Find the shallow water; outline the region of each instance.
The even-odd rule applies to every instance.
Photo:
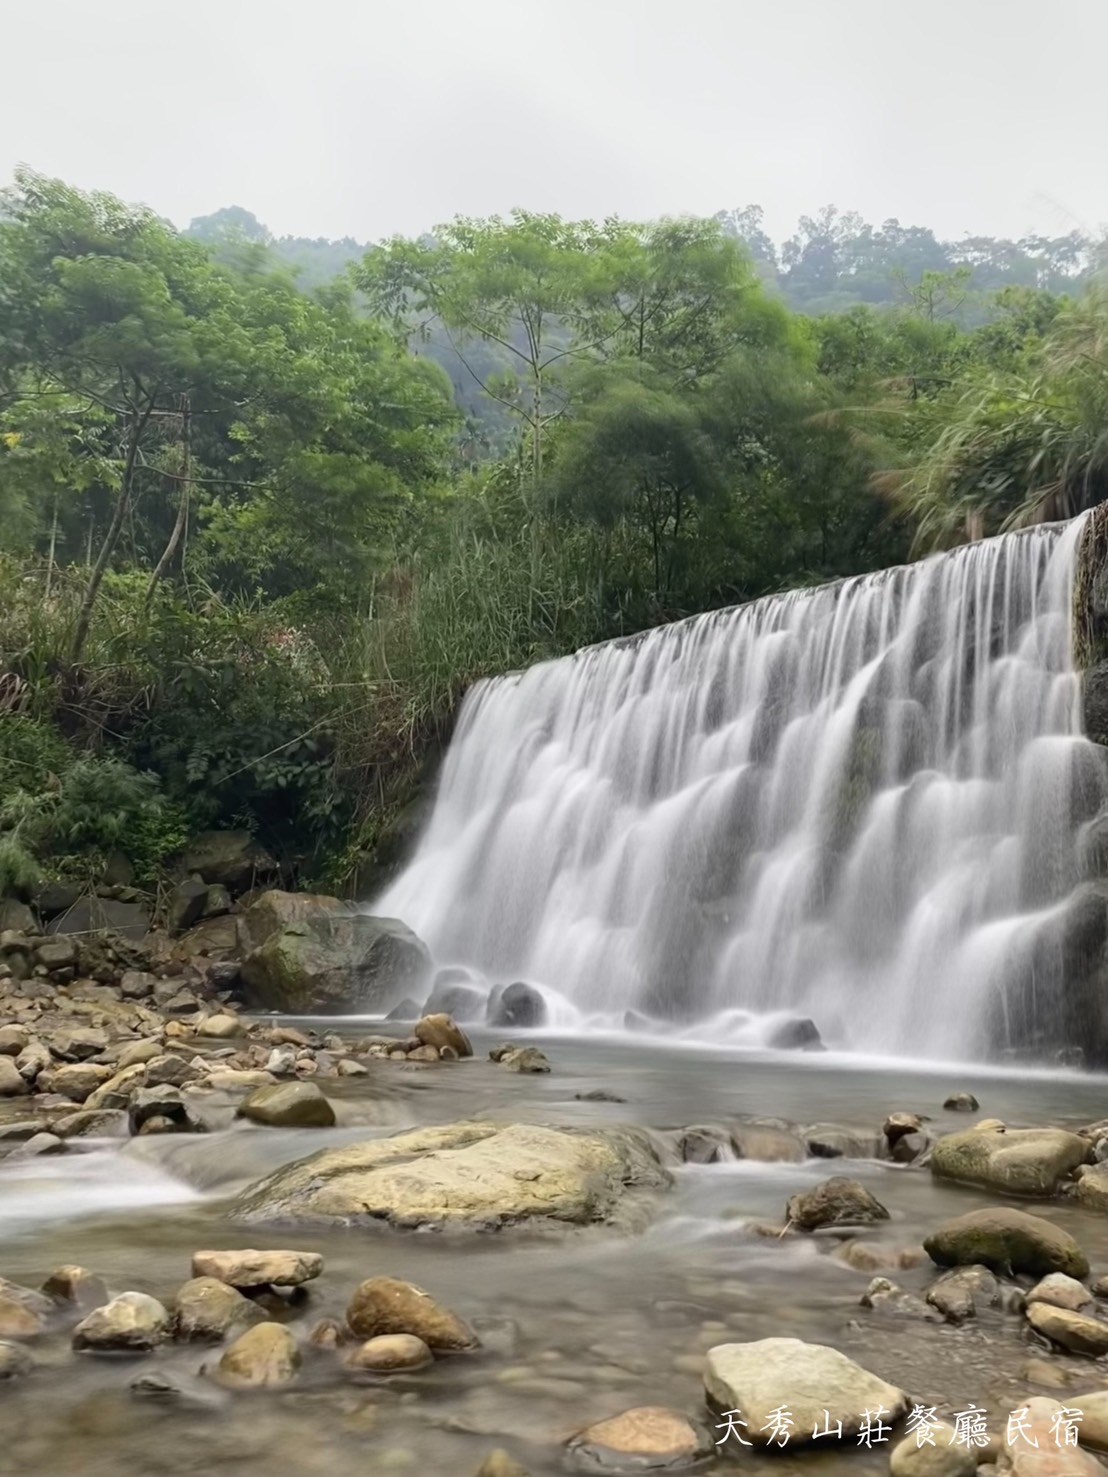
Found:
[[[871,1161],[738,1162],[680,1168],[650,1227],[636,1236],[594,1230],[551,1237],[516,1232],[460,1237],[372,1229],[267,1233],[228,1222],[228,1199],[240,1185],[277,1165],[341,1139],[470,1116],[569,1124],[633,1122],[658,1130],[762,1115],[795,1123],[834,1122],[872,1134],[893,1108],[928,1112],[940,1128],[963,1127],[973,1119],[942,1112],[941,1103],[952,1089],[975,1091],[983,1114],[1018,1123],[1080,1124],[1108,1114],[1108,1081],[1102,1078],[863,1063],[824,1057],[700,1052],[630,1039],[590,1041],[537,1037],[555,1068],[547,1077],[518,1077],[479,1059],[430,1067],[379,1062],[368,1077],[329,1083],[341,1121],[334,1131],[280,1131],[238,1127],[210,1135],[148,1139],[57,1159],[0,1165],[0,1274],[35,1286],[59,1263],[78,1262],[105,1276],[114,1290],[137,1289],[170,1300],[201,1246],[292,1245],[323,1252],[327,1270],[302,1303],[290,1303],[284,1313],[303,1336],[320,1317],[340,1316],[356,1283],[375,1273],[402,1276],[425,1287],[476,1325],[484,1350],[442,1361],[418,1375],[363,1385],[349,1383],[329,1357],[307,1355],[299,1381],[286,1394],[228,1395],[201,1379],[193,1406],[173,1406],[137,1398],[126,1387],[135,1373],[158,1366],[193,1374],[219,1356],[199,1347],[172,1348],[147,1359],[72,1357],[64,1335],[34,1345],[43,1369],[0,1392],[0,1471],[148,1476],[232,1472],[238,1477],[402,1472],[469,1475],[493,1446],[506,1446],[538,1477],[565,1472],[560,1442],[582,1426],[635,1404],[666,1403],[706,1419],[698,1361],[710,1345],[785,1334],[830,1343],[947,1415],[973,1401],[998,1415],[1027,1393],[1043,1393],[1020,1376],[1029,1355],[1075,1373],[1077,1391],[1103,1383],[1095,1364],[1052,1356],[1026,1342],[1019,1319],[998,1315],[960,1329],[894,1320],[858,1306],[869,1277],[833,1261],[824,1237],[778,1241],[753,1234],[747,1221],[780,1221],[788,1195],[835,1172],[867,1182],[893,1215],[870,1238],[895,1247],[914,1247],[935,1223],[989,1201],[974,1190],[934,1184],[928,1173]],[[887,1471],[887,1446],[871,1452],[743,1454],[743,1471]],[[1099,1273],[1108,1269],[1108,1218],[1053,1201],[1034,1209],[1074,1231]],[[598,1086],[621,1095],[624,1104],[579,1102],[574,1095]],[[921,1268],[889,1275],[918,1292],[932,1275]],[[734,1470],[721,1455],[701,1470]]]

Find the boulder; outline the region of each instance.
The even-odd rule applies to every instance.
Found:
[[[149,909],[142,902],[129,902],[97,897],[82,897],[71,908],[52,919],[47,926],[47,932],[56,935],[72,935],[111,931],[129,940],[140,940],[149,932],[151,921]]]
[[[501,1028],[530,1028],[542,1026],[546,1022],[547,1010],[542,994],[532,986],[524,982],[515,982],[490,996],[488,1011],[488,1024]]]
[[[247,951],[241,969],[244,986],[261,1007],[296,1013],[335,1011],[354,1006],[369,1013],[382,1013],[406,993],[420,989],[430,969],[430,955],[421,941],[400,921],[346,911],[338,899],[270,891],[259,897],[239,919],[240,946]]]
[[[473,1055],[472,1047],[468,1037],[449,1015],[440,1013],[425,1015],[416,1023],[413,1034],[421,1044],[435,1047],[439,1049],[449,1046],[461,1057],[469,1057]]]
[[[923,1125],[923,1120],[920,1114],[903,1111],[897,1111],[888,1115],[883,1125],[883,1135],[890,1148],[902,1137],[921,1132]]]
[[[323,1270],[323,1259],[318,1253],[284,1249],[272,1250],[238,1249],[226,1251],[210,1250],[197,1252],[192,1259],[193,1278],[214,1279],[235,1288],[252,1288],[264,1286],[294,1287],[318,1278]]]
[[[40,916],[45,920],[50,920],[71,908],[78,902],[82,894],[81,884],[71,882],[57,881],[44,884],[35,900],[35,905]]]
[[[1079,1279],[1088,1275],[1089,1265],[1086,1256],[1071,1235],[1042,1218],[1010,1207],[995,1207],[969,1212],[945,1223],[924,1240],[924,1247],[931,1259],[940,1266],[965,1266],[980,1264],[1005,1275],[1024,1273],[1038,1277],[1057,1271]]]
[[[1108,1352],[1108,1323],[1059,1306],[1037,1301],[1028,1305],[1026,1309],[1027,1321],[1035,1331],[1070,1352],[1099,1358]]]
[[[486,990],[469,983],[470,976],[460,971],[446,970],[437,974],[431,991],[422,1009],[418,1007],[409,1015],[398,1015],[396,1019],[418,1019],[421,1015],[446,1014],[460,1021],[480,1021],[485,1018],[488,1006],[488,996]],[[392,1011],[388,1018],[395,1018]]]
[[[21,1096],[29,1093],[29,1086],[12,1057],[8,1055],[0,1055],[0,1098]]]
[[[944,1101],[943,1108],[948,1111],[963,1112],[975,1112],[979,1110],[979,1102],[973,1094],[968,1092],[959,1092],[951,1095]]]
[[[926,1301],[940,1312],[948,1322],[957,1324],[976,1316],[981,1309],[998,1306],[1001,1301],[1000,1286],[996,1277],[987,1267],[980,1265],[968,1265],[944,1274],[926,1292]]]
[[[50,1299],[42,1294],[0,1277],[0,1339],[23,1339],[36,1337],[45,1331],[49,1317],[55,1307]]]
[[[775,1025],[770,1031],[765,1042],[767,1048],[782,1050],[796,1050],[819,1051],[824,1049],[819,1031],[814,1022],[807,1018],[792,1018]]]
[[[1076,1173],[1075,1197],[1079,1203],[1092,1210],[1103,1212],[1108,1210],[1108,1162],[1099,1162],[1095,1164],[1080,1167]]]
[[[1061,1446],[1057,1441],[1058,1419],[1065,1409],[1055,1400],[1035,1397],[1019,1407],[1021,1437],[1017,1441],[1002,1445],[997,1458],[996,1471],[1004,1477],[1104,1477],[1105,1469],[1098,1460],[1076,1446]],[[1007,1429],[1008,1423],[1005,1419],[1000,1429]]]
[[[203,881],[190,879],[178,884],[171,892],[167,907],[167,921],[170,931],[175,934],[183,933],[199,920],[204,914],[208,893],[208,887]]]
[[[36,1091],[58,1094],[76,1103],[84,1103],[92,1093],[115,1075],[113,1067],[90,1062],[71,1062],[41,1071],[36,1082]]]
[[[0,1055],[16,1057],[26,1048],[31,1038],[28,1029],[24,1026],[15,1024],[0,1026]]]
[[[418,1370],[430,1364],[433,1359],[431,1350],[422,1338],[409,1333],[382,1334],[369,1339],[346,1357],[345,1364],[353,1369],[378,1373],[387,1373]]]
[[[416,1021],[422,1013],[422,1007],[410,997],[405,997],[386,1014],[384,1018],[388,1021]]]
[[[722,1162],[735,1159],[729,1134],[724,1128],[714,1125],[692,1125],[681,1131],[675,1143],[676,1152],[683,1163],[708,1164]]]
[[[110,1301],[110,1294],[104,1279],[77,1265],[64,1265],[55,1269],[43,1284],[42,1293],[56,1303],[67,1304],[89,1311]]]
[[[137,1088],[131,1095],[127,1107],[132,1134],[155,1132],[203,1132],[205,1126],[184,1098],[179,1088],[166,1085]]]
[[[1108,1454],[1108,1390],[1101,1389],[1073,1395],[1067,1399],[1067,1403],[1082,1411],[1083,1419],[1079,1427],[1079,1440],[1081,1446],[1100,1453]]]
[[[440,1304],[422,1289],[410,1283],[391,1277],[374,1277],[362,1283],[356,1290],[347,1309],[347,1322],[352,1331],[362,1339],[373,1339],[385,1335],[406,1334],[416,1336],[432,1351],[453,1352],[475,1348],[480,1342],[472,1329],[454,1313]]]
[[[962,1444],[954,1444],[955,1432],[953,1427],[940,1422],[930,1429],[934,1444],[920,1444],[919,1438],[914,1434],[899,1442],[890,1452],[889,1477],[974,1477],[977,1470],[977,1451]]]
[[[933,1146],[930,1162],[931,1173],[936,1176],[979,1185],[1008,1194],[1051,1197],[1076,1168],[1092,1159],[1093,1148],[1085,1138],[1059,1129],[983,1129],[978,1126],[967,1131],[943,1136]]]
[[[789,1199],[786,1206],[786,1218],[797,1230],[812,1231],[826,1227],[868,1224],[890,1219],[888,1210],[858,1181],[836,1176],[807,1191],[800,1192]]]
[[[722,1344],[708,1350],[704,1378],[709,1406],[718,1412],[740,1410],[745,1423],[744,1438],[762,1447],[770,1443],[771,1414],[784,1406],[797,1424],[790,1440],[799,1444],[811,1441],[813,1432],[841,1422],[843,1439],[856,1438],[866,1414],[883,1408],[885,1421],[894,1421],[906,1411],[909,1402],[905,1392],[872,1374],[835,1349],[790,1338],[771,1338],[753,1342]],[[817,1443],[820,1448],[831,1440],[830,1436]]]
[[[403,1227],[432,1226],[486,1229],[522,1224],[595,1223],[640,1216],[645,1192],[667,1188],[671,1182],[646,1131],[627,1128],[581,1130],[557,1129],[531,1124],[503,1125],[482,1121],[423,1128],[324,1150],[280,1169],[245,1189],[233,1207],[233,1217],[246,1222],[294,1221],[356,1223],[377,1219]]]
[[[1094,1295],[1078,1280],[1060,1273],[1052,1273],[1044,1278],[1026,1294],[1025,1304],[1040,1302],[1077,1312],[1086,1311],[1094,1305]]]
[[[807,1126],[800,1133],[809,1155],[817,1158],[832,1159],[842,1157],[858,1159],[877,1157],[880,1147],[878,1136],[874,1134],[863,1134],[838,1124],[820,1123]]]
[[[219,1343],[237,1326],[264,1320],[265,1315],[257,1305],[224,1281],[211,1276],[200,1276],[192,1279],[181,1287],[176,1296],[174,1307],[175,1316],[174,1325],[177,1338]]]
[[[104,1052],[109,1044],[109,1038],[104,1030],[92,1027],[76,1027],[55,1032],[51,1038],[51,1049],[55,1056],[66,1062],[78,1062],[87,1060]]]
[[[575,1467],[586,1472],[632,1470],[636,1472],[653,1470],[678,1471],[696,1464],[715,1450],[706,1430],[679,1411],[657,1406],[631,1408],[591,1425],[572,1437],[567,1444],[568,1457]]]
[[[307,1081],[293,1081],[260,1087],[239,1105],[236,1115],[267,1126],[309,1128],[334,1126],[336,1120],[334,1110],[329,1100],[315,1083]]]
[[[49,972],[74,968],[77,963],[77,947],[71,938],[57,938],[48,940],[36,946],[35,957],[37,964]]]
[[[551,1072],[551,1066],[545,1054],[535,1047],[515,1047],[502,1055],[498,1063],[507,1070],[520,1074],[543,1074]]]
[[[212,1039],[231,1039],[245,1034],[245,1028],[238,1016],[225,1012],[210,1015],[202,1021],[198,1029],[198,1034],[202,1037]]]
[[[73,1330],[73,1345],[75,1349],[96,1352],[110,1352],[117,1351],[142,1352],[152,1349],[166,1340],[170,1330],[170,1315],[162,1304],[152,1297],[139,1292],[126,1292],[94,1310]]]
[[[266,1321],[258,1324],[240,1335],[223,1354],[218,1367],[218,1377],[224,1383],[234,1388],[268,1388],[288,1384],[294,1379],[302,1361],[302,1357],[294,1335],[286,1328],[275,1322]]]
[[[225,887],[236,896],[259,883],[274,878],[279,869],[271,855],[245,830],[202,832],[193,838],[182,855],[182,867],[185,872],[198,875],[206,884]]]

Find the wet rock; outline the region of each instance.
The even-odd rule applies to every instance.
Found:
[[[1052,1196],[1076,1168],[1092,1158],[1092,1147],[1082,1136],[1057,1129],[983,1129],[979,1126],[967,1131],[943,1136],[933,1146],[929,1167],[933,1175],[979,1185],[1014,1195]]]
[[[192,1259],[193,1278],[215,1279],[234,1288],[252,1288],[264,1286],[295,1287],[318,1278],[323,1270],[323,1258],[318,1253],[284,1249],[272,1250],[238,1249],[226,1251],[210,1250],[197,1252]]]
[[[278,875],[278,867],[271,855],[246,831],[209,831],[196,835],[182,855],[182,867],[186,872],[198,875],[205,884],[224,886],[235,896]]]
[[[768,1048],[784,1050],[824,1050],[823,1044],[818,1029],[812,1020],[805,1018],[795,1018],[783,1022],[775,1026],[768,1035],[765,1044]]]
[[[413,1284],[389,1277],[374,1277],[364,1282],[357,1288],[347,1309],[347,1322],[354,1333],[364,1339],[374,1339],[382,1335],[408,1334],[420,1339],[430,1350],[450,1352],[472,1349],[479,1345],[479,1340],[471,1328],[455,1314],[441,1305],[426,1292]]]
[[[807,1191],[801,1192],[790,1198],[786,1206],[786,1219],[799,1231],[812,1231],[826,1227],[868,1224],[889,1219],[889,1212],[859,1181],[837,1176]]]
[[[0,1098],[26,1095],[30,1090],[27,1082],[19,1070],[15,1060],[10,1055],[0,1055]]]
[[[23,1080],[29,1084],[36,1082],[40,1073],[52,1065],[52,1058],[49,1050],[42,1041],[33,1038],[15,1059],[15,1066]],[[3,1067],[0,1063],[0,1074],[3,1074]]]
[[[0,1383],[23,1377],[31,1373],[34,1368],[34,1361],[30,1354],[19,1345],[10,1342],[0,1341]]]
[[[226,1013],[220,1013],[208,1017],[200,1024],[198,1034],[204,1038],[226,1039],[240,1036],[244,1034],[244,1026],[237,1016]]]
[[[1059,1445],[1056,1438],[1058,1417],[1065,1413],[1059,1402],[1036,1396],[1018,1408],[1021,1418],[1020,1429],[1026,1438],[1002,1447],[997,1457],[996,1470],[1005,1477],[1104,1477],[1104,1468],[1096,1459],[1078,1447],[1064,1447]],[[1007,1429],[1006,1419],[1000,1428]]]
[[[436,1062],[440,1060],[440,1053],[438,1048],[432,1045],[423,1044],[414,1048],[407,1053],[407,1059],[411,1061]],[[450,1046],[442,1048],[446,1051],[450,1051],[457,1057]]]
[[[681,1412],[663,1407],[650,1406],[633,1408],[589,1426],[570,1439],[566,1450],[574,1467],[582,1471],[678,1471],[695,1464],[713,1451],[713,1444],[704,1428],[693,1423]]]
[[[1096,1390],[1072,1395],[1065,1403],[1081,1410],[1083,1418],[1078,1428],[1080,1445],[1100,1453],[1108,1453],[1108,1390]]]
[[[948,1322],[957,1324],[974,1317],[984,1308],[997,1307],[1001,1302],[1000,1284],[994,1274],[987,1267],[980,1265],[969,1265],[944,1274],[926,1291],[926,1301],[940,1312]]]
[[[1072,1236],[1043,1218],[1010,1207],[996,1207],[972,1212],[946,1222],[925,1239],[924,1246],[929,1256],[941,1267],[980,1264],[1006,1275],[1020,1273],[1041,1276],[1058,1271],[1077,1278],[1088,1276],[1088,1260]]]
[[[530,1472],[503,1449],[499,1448],[489,1454],[475,1473],[475,1477],[530,1477]]]
[[[913,1318],[936,1322],[939,1316],[920,1299],[886,1277],[880,1276],[873,1279],[860,1299],[861,1306],[877,1312],[902,1318]]]
[[[732,1142],[739,1157],[761,1162],[780,1162],[801,1163],[807,1156],[805,1147],[793,1129],[779,1120],[741,1120],[732,1125]]]
[[[800,1131],[808,1155],[818,1158],[875,1158],[880,1146],[876,1135],[863,1135],[837,1124],[814,1124]]]
[[[87,1137],[92,1138],[127,1138],[131,1132],[128,1115],[123,1110],[81,1108],[53,1121],[52,1130],[64,1139]]]
[[[388,1021],[416,1021],[422,1013],[422,1007],[415,1001],[409,997],[405,997],[385,1015],[384,1019]]]
[[[344,1362],[352,1369],[377,1373],[387,1373],[418,1370],[430,1364],[433,1359],[431,1350],[422,1338],[409,1333],[382,1334],[369,1339],[350,1353]]]
[[[28,1045],[30,1038],[30,1033],[26,1027],[16,1024],[11,1024],[0,1027],[0,1055],[4,1056],[17,1057]]]
[[[41,1132],[33,1136],[12,1153],[11,1159],[32,1158],[67,1153],[67,1145],[55,1134],[48,1132]]]
[[[119,1052],[114,1064],[117,1073],[137,1064],[150,1064],[164,1055],[164,1048],[160,1038],[148,1038],[127,1043]]]
[[[1077,1312],[1085,1311],[1094,1305],[1093,1295],[1080,1281],[1060,1273],[1052,1273],[1044,1278],[1026,1294],[1026,1304],[1040,1302]]]
[[[973,1094],[968,1092],[958,1092],[948,1097],[943,1104],[943,1110],[961,1112],[975,1112],[979,1110],[979,1102]]]
[[[334,1318],[326,1318],[319,1321],[312,1329],[308,1337],[308,1343],[315,1348],[329,1350],[335,1350],[342,1346],[347,1339],[348,1333],[344,1325]]]
[[[606,1089],[596,1088],[574,1094],[575,1100],[585,1102],[601,1102],[619,1104],[626,1103],[626,1099]]]
[[[921,1132],[923,1127],[923,1120],[920,1114],[903,1111],[890,1113],[883,1124],[882,1132],[890,1148],[903,1136]]]
[[[575,1131],[529,1124],[511,1125],[471,1122],[415,1130],[326,1150],[282,1168],[243,1191],[232,1212],[236,1219],[252,1222],[292,1220],[334,1220],[350,1223],[380,1218],[398,1226],[453,1226],[476,1229],[510,1226],[519,1223],[588,1223],[624,1220],[641,1210],[644,1192],[666,1188],[671,1182],[647,1133],[628,1128]]]
[[[918,1266],[927,1259],[922,1248],[899,1248],[868,1240],[853,1239],[841,1243],[831,1254],[833,1259],[860,1272],[872,1273],[892,1269],[908,1269]]]
[[[489,1002],[488,1023],[494,1027],[519,1029],[539,1027],[545,1023],[547,1016],[546,1004],[541,993],[532,986],[524,982],[514,982],[492,996]]]
[[[471,1043],[466,1035],[449,1015],[441,1014],[424,1015],[416,1024],[413,1034],[421,1044],[434,1046],[439,1049],[448,1046],[458,1053],[459,1057],[469,1057],[473,1055]]]
[[[728,1131],[713,1125],[693,1125],[681,1131],[674,1146],[682,1162],[698,1164],[711,1164],[735,1158]]]
[[[1070,1352],[1099,1358],[1108,1352],[1108,1323],[1065,1308],[1042,1302],[1033,1302],[1026,1307],[1027,1321],[1034,1330]]]
[[[128,940],[137,942],[148,934],[151,922],[149,910],[143,903],[136,901],[122,901],[95,896],[80,898],[70,909],[56,917],[47,926],[47,933],[64,937],[70,935],[88,935],[108,931],[116,933]]]
[[[183,1098],[180,1089],[172,1086],[144,1086],[133,1092],[127,1106],[132,1133],[136,1134],[154,1130],[147,1127],[155,1120],[160,1120],[157,1131],[189,1132],[199,1132],[204,1130],[204,1125]]]
[[[917,1436],[913,1434],[898,1443],[890,1452],[889,1477],[974,1477],[978,1471],[976,1451],[959,1444],[954,1444],[955,1432],[953,1427],[940,1423],[931,1430],[934,1444],[920,1445]]]
[[[229,1092],[253,1091],[254,1089],[276,1084],[276,1079],[269,1071],[263,1070],[218,1069],[207,1074],[206,1085],[215,1090]]]
[[[1100,1162],[1095,1164],[1083,1166],[1076,1171],[1076,1183],[1074,1189],[1074,1196],[1079,1203],[1094,1211],[1108,1211],[1108,1163]]]
[[[119,1071],[86,1099],[85,1106],[86,1112],[100,1109],[125,1110],[129,1108],[132,1095],[144,1085],[147,1063],[137,1062]]]
[[[890,1155],[894,1162],[902,1164],[914,1163],[928,1153],[932,1142],[929,1135],[923,1132],[911,1132],[897,1138],[890,1144]]]
[[[314,1082],[296,1081],[266,1086],[256,1090],[237,1108],[237,1115],[259,1124],[278,1127],[323,1128],[334,1126],[336,1119],[332,1105],[320,1088]]]
[[[269,891],[258,898],[238,920],[241,947],[247,952],[241,969],[244,986],[263,1007],[291,1012],[334,1011],[354,1004],[367,1013],[385,1009],[403,994],[421,986],[431,966],[427,948],[401,921],[351,912],[334,898]]]
[[[520,1074],[545,1074],[551,1072],[551,1065],[544,1053],[534,1047],[528,1046],[514,1048],[500,1056],[499,1064],[508,1071]]]
[[[895,1421],[908,1408],[908,1395],[858,1365],[837,1350],[791,1338],[771,1338],[754,1342],[722,1344],[707,1352],[704,1380],[709,1405],[716,1411],[740,1410],[747,1427],[741,1434],[756,1445],[769,1445],[770,1414],[785,1406],[797,1424],[791,1439],[799,1444],[813,1439],[811,1432],[841,1423],[845,1440],[857,1436],[866,1413],[884,1407],[887,1420]]]
[[[35,959],[40,966],[49,972],[75,967],[77,963],[77,950],[72,938],[57,938],[40,943],[35,950]]]
[[[156,977],[148,972],[137,970],[127,970],[121,975],[119,987],[121,995],[126,1000],[143,1000],[152,996],[157,982]]]
[[[288,1384],[296,1377],[302,1358],[296,1339],[288,1329],[278,1323],[266,1321],[259,1324],[239,1336],[225,1352],[219,1362],[218,1373],[221,1382],[235,1388],[270,1388]]]
[[[140,1292],[126,1292],[90,1313],[73,1331],[74,1349],[95,1352],[146,1352],[164,1342],[169,1335],[171,1319],[165,1307],[154,1298]]]
[[[55,1269],[43,1284],[42,1293],[56,1303],[72,1305],[84,1310],[91,1310],[110,1302],[110,1294],[106,1283],[102,1278],[78,1265],[64,1265]]]
[[[183,1057],[173,1053],[166,1053],[147,1061],[143,1084],[148,1087],[174,1086],[179,1088],[201,1080],[202,1072]]]
[[[23,1339],[36,1337],[45,1331],[49,1315],[54,1310],[50,1299],[31,1289],[0,1277],[0,1339]]]
[[[176,1336],[181,1339],[220,1342],[236,1327],[264,1320],[265,1315],[259,1307],[224,1281],[211,1276],[199,1276],[183,1285],[176,1295],[174,1325]]]
[[[485,1018],[488,1004],[487,991],[469,983],[471,977],[466,973],[444,970],[437,975],[431,992],[422,1008],[417,1007],[411,1015],[397,1015],[395,1019],[408,1020],[417,1020],[423,1015],[446,1014],[459,1021],[479,1022]],[[394,1018],[391,1012],[387,1019]]]

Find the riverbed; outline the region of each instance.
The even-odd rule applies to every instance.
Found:
[[[997,1312],[957,1328],[864,1309],[859,1300],[871,1278],[832,1257],[840,1238],[765,1235],[764,1223],[782,1224],[787,1197],[835,1173],[860,1178],[889,1210],[892,1219],[863,1234],[893,1252],[915,1248],[941,1220],[994,1201],[984,1192],[935,1182],[927,1170],[866,1158],[746,1159],[674,1167],[675,1187],[642,1230],[449,1235],[386,1230],[260,1230],[229,1221],[229,1200],[249,1180],[331,1143],[471,1117],[568,1125],[635,1123],[657,1131],[765,1119],[796,1125],[831,1123],[873,1137],[891,1110],[930,1115],[932,1131],[951,1131],[975,1120],[941,1108],[952,1090],[972,1091],[984,1115],[1016,1124],[1080,1125],[1106,1116],[1108,1079],[1086,1075],[869,1062],[818,1054],[737,1053],[625,1038],[575,1039],[532,1034],[553,1065],[549,1076],[514,1076],[486,1060],[489,1041],[476,1034],[474,1060],[426,1065],[375,1061],[369,1074],[326,1083],[340,1120],[333,1130],[280,1130],[241,1125],[202,1135],[171,1135],[92,1145],[61,1157],[0,1163],[0,1275],[36,1287],[57,1264],[78,1263],[103,1276],[114,1291],[139,1290],[170,1303],[201,1247],[291,1246],[323,1253],[326,1271],[303,1299],[284,1302],[279,1313],[303,1340],[321,1317],[340,1317],[357,1283],[380,1273],[415,1281],[470,1322],[483,1340],[480,1352],[444,1358],[420,1373],[355,1384],[337,1361],[309,1351],[297,1383],[284,1393],[231,1394],[200,1373],[219,1353],[177,1344],[145,1358],[74,1356],[64,1333],[35,1342],[35,1374],[0,1391],[0,1471],[110,1477],[234,1473],[236,1477],[379,1473],[472,1474],[492,1448],[505,1447],[536,1477],[566,1472],[563,1442],[579,1428],[631,1406],[666,1404],[715,1426],[704,1404],[700,1359],[713,1344],[785,1335],[833,1345],[948,1419],[972,1402],[991,1412],[998,1432],[1006,1412],[1026,1395],[1101,1385],[1097,1365],[1033,1345],[1019,1316]],[[777,1473],[886,1472],[889,1449],[801,1452],[795,1445],[771,1457],[742,1452],[742,1471]],[[1108,1219],[1062,1200],[1027,1207],[1070,1229],[1089,1255],[1095,1276],[1108,1270]],[[128,1389],[136,1374],[155,1367],[182,1377],[183,1399],[156,1401]],[[936,1273],[928,1264],[887,1272],[903,1288],[920,1294]],[[733,1441],[700,1470],[732,1471]],[[580,1100],[598,1088],[624,1102]]]

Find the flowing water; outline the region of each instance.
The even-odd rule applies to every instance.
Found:
[[[1065,907],[1079,881],[1077,833],[1104,797],[1102,757],[1080,734],[1079,688],[1070,653],[1071,582],[1080,522],[1009,535],[912,565],[693,619],[477,685],[465,701],[429,825],[412,863],[372,910],[401,918],[427,940],[439,965],[465,965],[486,981],[529,980],[543,987],[556,1025],[619,1022],[628,1009],[673,1023],[693,1037],[766,1040],[785,1013],[813,1018],[826,1041],[850,1048],[978,1059],[990,1049],[1036,1041],[1047,1027],[1065,982]]]

